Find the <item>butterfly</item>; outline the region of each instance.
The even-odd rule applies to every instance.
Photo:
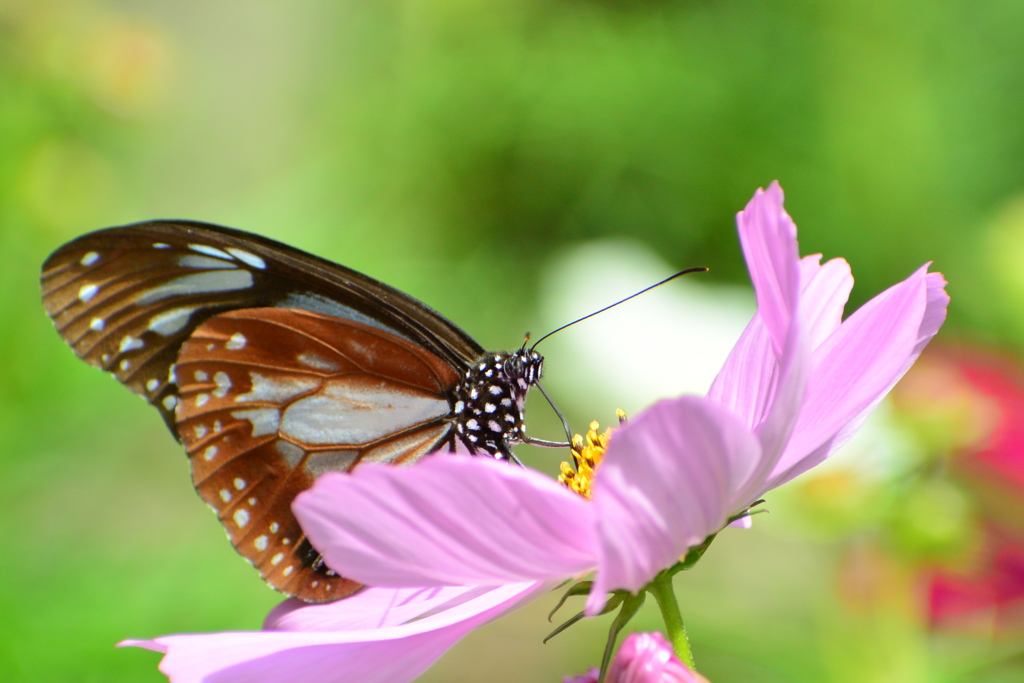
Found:
[[[150,221],[92,232],[61,246],[44,262],[41,279],[43,305],[60,335],[82,360],[109,373],[156,408],[188,454],[195,490],[217,514],[233,545],[275,589],[308,602],[324,602],[350,595],[361,586],[327,568],[291,513],[291,501],[325,471],[350,471],[366,462],[409,464],[439,450],[460,447],[474,453],[515,461],[510,445],[521,442],[558,445],[526,436],[522,411],[528,389],[539,384],[544,358],[524,344],[517,352],[488,352],[451,321],[413,297],[355,271],[266,238],[225,227],[189,221]]]

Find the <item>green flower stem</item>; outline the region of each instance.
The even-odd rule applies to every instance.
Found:
[[[677,656],[692,670],[696,671],[688,637],[673,587],[671,573],[662,571],[649,585],[647,589],[654,595],[663,617],[669,639]]]

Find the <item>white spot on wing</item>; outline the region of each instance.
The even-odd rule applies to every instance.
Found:
[[[78,297],[83,303],[87,303],[95,296],[99,288],[96,284],[87,284],[89,285],[84,285],[80,288]]]
[[[277,553],[272,557],[271,562],[272,565],[278,565],[282,561],[284,557],[284,553]]]
[[[93,317],[90,323],[90,328],[95,331],[102,331],[105,326],[105,322],[103,318]]]
[[[140,339],[133,337],[130,335],[126,335],[121,341],[118,352],[122,354],[128,351],[139,349],[144,347],[144,342]]]
[[[205,382],[210,378],[207,372],[199,370],[194,373],[194,376],[197,382]]]
[[[209,446],[203,453],[204,460],[208,461],[212,461],[218,452],[218,446]]]
[[[227,373],[220,371],[215,374],[214,381],[216,383],[217,387],[212,393],[214,397],[224,398],[232,386],[230,378]]]
[[[202,407],[207,403],[209,399],[209,395],[205,393],[201,393],[196,396],[195,403],[196,407]]]
[[[196,438],[199,439],[203,438],[208,432],[207,426],[201,424],[194,426],[194,433]]]
[[[252,436],[257,437],[277,433],[280,422],[280,414],[278,410],[273,408],[258,409],[235,411],[231,413],[232,417],[241,420],[248,420],[252,426]]]
[[[222,489],[219,493],[221,499],[226,503],[230,502],[232,500],[232,496],[230,492],[226,489]]]
[[[269,526],[270,531],[273,533],[277,533],[279,530],[279,524],[276,522],[272,522]]]
[[[228,247],[227,251],[241,261],[253,267],[260,269],[265,269],[266,265],[263,259],[256,255],[241,249],[232,247]]]
[[[254,544],[257,550],[262,552],[266,550],[268,546],[268,539],[266,535],[261,535],[255,539]]]
[[[168,411],[173,411],[177,403],[177,399],[174,395],[169,395],[164,398],[162,402],[164,408]]]
[[[130,368],[131,364],[130,360],[125,359],[127,360],[122,360],[119,365],[119,366],[122,371],[126,371]]]
[[[80,263],[84,266],[90,266],[95,263],[99,260],[99,254],[94,251],[90,251],[82,257]]]
[[[186,254],[178,258],[179,265],[189,268],[200,269],[223,269],[238,268],[235,264],[215,258],[193,254]]]
[[[256,402],[283,403],[288,401],[294,397],[312,390],[320,384],[320,380],[291,376],[283,379],[269,378],[251,371],[250,375],[252,387],[250,392],[236,397],[236,402]]]
[[[153,247],[157,249],[169,249],[170,245],[163,243],[158,242],[153,244]]]
[[[239,508],[241,509],[236,510],[233,516],[234,521],[239,528],[245,527],[248,522],[250,518],[249,512],[243,508]]]
[[[314,369],[328,371],[337,371],[340,367],[335,363],[314,353],[305,352],[298,355],[297,360],[303,364]]]
[[[211,256],[229,261],[233,260],[231,255],[217,248],[210,246],[198,244],[189,244],[189,249]]]
[[[245,489],[246,485],[246,481],[240,478],[235,478],[233,484],[236,490],[241,491]]]
[[[247,340],[243,334],[235,332],[225,344],[225,348],[229,350],[239,350],[245,347]]]
[[[151,392],[156,390],[159,387],[160,381],[154,378],[147,381],[146,385],[146,389]]]
[[[160,335],[166,337],[175,334],[184,328],[187,324],[190,316],[195,309],[194,307],[179,307],[153,316],[150,320],[148,328]]]
[[[283,571],[283,575],[286,576],[290,575],[293,572],[294,568],[293,566],[289,566]]]
[[[252,275],[249,271],[241,269],[209,271],[185,275],[145,291],[137,298],[137,304],[143,306],[149,305],[170,297],[185,296],[199,294],[205,294],[249,288],[253,286],[253,280]]]

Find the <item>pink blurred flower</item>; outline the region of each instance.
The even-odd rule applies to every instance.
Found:
[[[658,403],[618,430],[596,475],[590,501],[539,473],[480,458],[437,455],[410,469],[367,465],[351,475],[324,475],[292,505],[306,533],[333,569],[371,586],[501,585],[509,582],[559,580],[597,570],[585,611],[592,616],[602,608],[611,589],[639,590],[767,491],[818,464],[847,440],[916,358],[944,321],[948,301],[942,276],[923,267],[842,321],[842,311],[853,282],[848,265],[839,258],[820,265],[820,255],[799,258],[795,226],[783,209],[782,191],[777,184],[757,193],[738,218],[740,236],[759,307],[705,398],[688,396]]]
[[[927,425],[939,419],[950,425],[946,447],[950,453],[948,473],[971,493],[976,513],[981,520],[977,542],[966,562],[959,558],[949,566],[932,561],[921,570],[926,589],[927,615],[932,626],[966,629],[991,635],[1018,635],[1024,622],[1024,369],[1018,359],[977,347],[960,345],[932,350],[901,387],[896,405],[908,416],[928,417]]]
[[[606,683],[708,683],[706,679],[688,668],[676,657],[669,642],[658,632],[650,633],[634,633],[627,637],[615,655],[605,679]],[[563,683],[597,683],[599,676],[598,668],[593,668],[585,674],[578,676],[565,676]]]
[[[414,679],[467,633],[551,588],[543,584],[508,584],[495,588],[468,587],[394,589],[366,588],[345,600],[313,606],[293,599],[285,601],[268,615],[263,631],[251,631],[163,636],[152,640],[126,640],[120,646],[137,646],[164,653],[159,669],[174,683],[275,683],[293,680],[326,682],[397,683]]]
[[[927,594],[929,619],[934,626],[962,626],[984,631],[991,635],[1006,631],[1017,632],[1024,621],[1024,544],[991,528],[984,540],[984,547],[977,561],[966,572],[939,568],[931,570],[928,580]]]

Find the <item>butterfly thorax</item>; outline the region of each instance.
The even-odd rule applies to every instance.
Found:
[[[457,437],[472,453],[481,450],[501,460],[510,457],[509,444],[523,441],[523,408],[528,389],[540,379],[544,358],[537,353],[525,348],[514,352],[495,352],[483,356],[466,371],[462,382],[452,390],[452,412]]]

